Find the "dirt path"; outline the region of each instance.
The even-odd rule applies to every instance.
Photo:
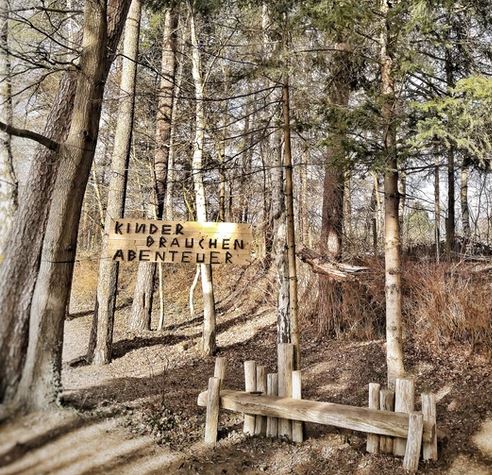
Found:
[[[65,390],[62,399],[66,409],[50,414],[33,414],[4,424],[0,429],[0,474],[150,474],[154,473],[191,474],[363,474],[403,474],[400,458],[365,454],[365,436],[327,427],[308,425],[306,442],[300,445],[258,438],[245,438],[241,432],[241,416],[232,414],[221,414],[219,442],[216,451],[205,448],[201,442],[205,411],[196,406],[196,395],[207,386],[207,379],[213,372],[214,359],[200,356],[197,346],[200,335],[200,318],[190,320],[183,308],[167,315],[169,326],[162,334],[151,332],[134,338],[124,332],[124,323],[129,307],[119,309],[115,330],[115,359],[110,365],[99,367],[71,364],[84,354],[90,326],[90,313],[79,312],[66,323],[63,381]],[[459,475],[492,474],[492,374],[489,360],[455,349],[435,353],[411,343],[407,349],[408,369],[417,378],[417,391],[432,390],[438,395],[438,426],[448,435],[439,447],[440,461],[421,465],[421,473]],[[384,383],[385,373],[383,341],[359,342],[329,341],[315,342],[307,330],[303,344],[304,392],[306,398],[365,406],[368,382]],[[275,368],[275,316],[263,293],[255,297],[237,296],[232,300],[223,299],[218,320],[219,354],[227,359],[226,387],[241,389],[243,384],[242,362],[253,358],[271,370]]]

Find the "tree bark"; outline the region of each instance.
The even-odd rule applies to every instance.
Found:
[[[453,145],[451,148],[447,150],[447,170],[448,200],[448,209],[446,223],[446,250],[448,259],[450,259],[455,246],[455,228],[456,224],[455,211],[455,151]],[[445,54],[445,62],[446,82],[448,89],[453,88],[454,86],[454,76],[452,59],[450,49],[447,47]]]
[[[111,361],[112,340],[117,289],[119,263],[103,257],[108,256],[109,248],[108,239],[113,221],[124,216],[130,150],[133,126],[139,39],[140,34],[141,0],[132,0],[125,26],[123,54],[118,112],[111,166],[111,177],[109,183],[109,189],[100,261],[94,318],[94,325],[96,329],[96,340],[93,358],[93,362],[98,365],[107,364]]]
[[[111,3],[109,8],[113,15],[109,29],[113,33],[108,37],[107,7],[105,2],[86,2],[84,12],[84,30],[80,63],[80,73],[77,78],[77,87],[73,107],[72,121],[67,138],[61,146],[57,158],[60,162],[52,198],[42,252],[39,272],[33,296],[30,317],[29,342],[25,365],[17,393],[17,402],[31,409],[42,409],[56,402],[61,384],[61,353],[63,341],[63,323],[70,292],[72,274],[76,248],[78,227],[83,198],[96,146],[101,108],[105,83],[128,9],[129,1]]]
[[[440,172],[439,157],[437,156],[435,161],[434,172],[434,201],[435,241],[435,254],[436,262],[440,262],[440,241],[441,237],[440,228],[440,217],[441,213],[440,206]]]
[[[2,131],[0,134],[0,219],[2,222],[0,229],[0,252],[3,250],[6,240],[12,217],[18,205],[18,183],[13,164],[13,160],[11,144],[11,134]],[[0,0],[0,120],[11,127],[13,119],[11,88],[11,81],[10,60],[8,40],[8,25],[9,3],[7,0]]]
[[[398,173],[398,164],[396,144],[397,134],[395,123],[395,112],[396,102],[394,72],[394,48],[396,41],[396,34],[389,18],[389,10],[396,4],[384,0],[382,6],[383,26],[381,36],[381,90],[384,101],[382,106],[383,132],[383,145],[386,158],[386,169],[384,178],[385,208],[385,283],[386,305],[386,353],[388,386],[394,386],[396,379],[404,375],[401,309],[401,255],[399,208]]]
[[[465,156],[463,160],[461,171],[460,190],[461,219],[462,221],[463,235],[465,243],[469,241],[471,237],[470,213],[469,209],[468,196],[468,187],[470,172],[470,161],[469,157]]]
[[[192,49],[192,72],[195,89],[195,98],[196,104],[195,108],[196,118],[195,132],[192,163],[192,171],[195,195],[196,213],[197,221],[207,221],[207,213],[205,193],[203,178],[203,153],[205,129],[204,92],[204,87],[201,69],[201,61],[197,35],[196,34],[194,13],[192,13],[190,19],[190,34]],[[204,354],[211,355],[215,353],[216,349],[216,317],[211,265],[200,264],[204,309],[204,317],[202,341],[202,350]]]
[[[167,192],[172,120],[173,116],[173,106],[176,70],[176,50],[177,44],[176,31],[178,24],[178,14],[172,9],[167,9],[164,15],[164,22],[161,63],[161,73],[155,135],[156,147],[154,155],[154,178],[157,204],[156,215],[157,219],[161,219],[164,215]],[[155,285],[156,263],[141,263],[138,268],[137,280],[129,323],[129,328],[134,331],[150,330],[153,300],[153,293]]]

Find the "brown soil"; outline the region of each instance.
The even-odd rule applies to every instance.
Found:
[[[216,449],[207,448],[201,442],[205,409],[197,407],[196,398],[213,372],[214,358],[201,356],[198,351],[201,318],[188,318],[185,294],[178,303],[168,307],[168,325],[162,333],[152,332],[134,337],[125,333],[124,325],[129,309],[123,297],[115,328],[114,360],[110,365],[99,367],[84,365],[82,359],[88,339],[91,317],[86,302],[74,302],[71,318],[67,320],[65,334],[62,409],[56,412],[24,416],[5,422],[0,430],[0,474],[203,474],[403,474],[401,458],[366,454],[365,435],[317,425],[307,425],[307,441],[298,445],[279,440],[245,437],[241,432],[241,416],[224,412],[220,419],[220,439]],[[445,435],[439,446],[440,461],[420,465],[421,474],[492,474],[492,371],[489,359],[456,347],[438,350],[410,341],[406,349],[407,368],[416,378],[418,392],[431,389],[438,396],[438,427]],[[275,368],[275,315],[271,305],[271,294],[264,279],[250,271],[242,275],[240,284],[224,285],[224,296],[219,304],[218,329],[219,354],[227,359],[225,387],[241,389],[243,384],[242,362],[253,358],[273,372]],[[367,405],[367,387],[369,382],[385,383],[384,343],[381,339],[366,342],[318,340],[308,326],[303,335],[302,355],[304,397],[360,406]],[[233,288],[254,289],[237,293]]]

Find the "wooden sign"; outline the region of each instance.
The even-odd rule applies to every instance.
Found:
[[[171,263],[210,264],[246,264],[251,262],[251,247],[253,239],[251,226],[246,224],[205,222],[188,222],[141,219],[120,219],[113,221],[110,230],[107,258],[117,261],[129,262],[136,261]]]

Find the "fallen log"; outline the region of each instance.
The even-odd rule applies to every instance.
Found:
[[[380,435],[407,438],[409,425],[409,414],[399,413],[318,401],[301,400],[285,397],[258,395],[245,392],[229,390],[220,390],[220,408],[252,415],[259,415],[328,425],[358,431]],[[436,425],[424,421],[423,438],[424,442],[430,442],[433,437]],[[208,392],[204,391],[198,395],[198,405],[203,407],[207,406]]]
[[[301,261],[309,265],[315,273],[325,275],[337,281],[345,281],[356,280],[356,275],[368,270],[370,269],[367,267],[356,266],[341,262],[337,262],[306,247],[302,247],[297,253],[297,255]]]

